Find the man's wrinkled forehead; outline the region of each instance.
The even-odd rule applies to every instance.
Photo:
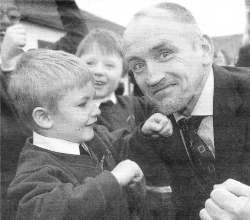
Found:
[[[170,11],[168,11],[152,7],[142,10],[143,11],[137,13],[136,15],[131,21],[125,31],[123,37],[123,50],[127,47],[131,40],[134,40],[133,37],[141,35],[150,34],[148,31],[151,29],[153,30],[154,28],[154,23],[151,22],[154,20],[160,20],[164,19],[166,23],[166,21],[173,21],[172,16]]]
[[[123,50],[125,57],[129,53],[133,53],[143,47],[157,41],[167,41],[169,35],[179,37],[181,36],[185,29],[184,25],[172,18],[172,14],[167,12],[160,9],[156,9],[149,12],[151,13],[147,16],[137,17],[132,20],[127,28],[124,33],[123,42]],[[161,11],[161,13],[157,12]]]
[[[18,10],[18,7],[15,2],[16,1],[10,0],[1,0],[0,7],[0,9],[11,9],[9,8],[13,9],[11,8],[16,9]]]

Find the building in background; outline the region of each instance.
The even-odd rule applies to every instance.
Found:
[[[243,37],[243,45],[245,45],[250,44],[250,0],[245,0],[245,14],[246,22],[245,31]]]
[[[26,27],[27,31],[27,44],[25,49],[39,48],[43,48],[52,43],[56,41],[65,34],[63,27],[58,14],[54,0],[15,0],[19,6],[22,16],[21,23]],[[237,59],[237,55],[240,48],[243,42],[243,34],[235,34],[237,35],[224,36],[212,37],[214,43],[215,51],[222,50],[226,51],[230,58],[232,64],[234,64],[235,59]],[[121,36],[125,29],[125,27],[97,16],[88,12],[81,10],[82,15],[86,22],[89,30],[96,28],[104,28],[113,31]],[[248,0],[244,0],[247,2]]]
[[[25,51],[31,49],[42,48],[46,48],[61,38],[65,33],[64,28],[59,16],[56,5],[54,0],[16,0],[16,2],[19,7],[22,17],[21,22],[25,27],[27,31],[27,43],[24,49]],[[125,27],[92,14],[82,10],[81,11],[82,16],[85,20],[89,31],[90,30],[96,28],[102,28],[107,29],[113,31],[122,37]],[[124,77],[123,82],[125,84],[125,88],[124,94],[130,94],[133,89],[133,85],[129,83],[128,77]]]
[[[222,50],[226,52],[230,59],[232,65],[234,65],[238,56],[239,49],[242,45],[243,34],[235,34],[237,35],[222,36],[216,37],[212,37],[212,38],[214,45],[215,51],[217,51]]]
[[[21,12],[22,17],[21,22],[27,29],[27,42],[26,49],[38,48],[42,48],[56,41],[65,34],[63,26],[60,20],[54,0],[16,0],[18,6]],[[94,15],[85,11],[81,10],[82,15],[86,22],[89,30],[96,28],[104,28],[115,32],[121,36],[125,28],[122,26]]]

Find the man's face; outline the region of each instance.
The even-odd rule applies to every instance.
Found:
[[[198,43],[194,44],[191,40],[190,36],[185,35],[185,26],[170,19],[166,20],[152,17],[143,17],[132,21],[126,30],[124,36],[124,51],[126,60],[134,73],[136,81],[143,92],[158,106],[160,111],[166,115],[185,109],[186,107],[195,95],[204,77],[203,72],[203,60],[202,62],[203,51]]]
[[[3,0],[0,5],[0,30],[1,38],[3,38],[5,34],[7,28],[15,24],[19,23],[21,16],[19,11],[16,5],[11,1]]]
[[[95,79],[95,88],[96,90],[95,99],[100,99],[105,98],[109,96],[115,91],[118,86],[118,84],[122,77],[123,71],[123,61],[121,57],[117,54],[113,54],[109,55],[100,50],[99,46],[95,43],[93,43],[91,49],[80,57],[88,66],[94,75]]]
[[[51,129],[51,134],[52,132],[54,138],[62,139],[65,140],[77,143],[80,143],[91,140],[94,136],[93,125],[95,123],[100,112],[99,108],[94,104],[93,99],[95,92],[95,90],[93,85],[90,81],[87,85],[82,88],[75,88],[71,90],[58,102],[57,109],[56,113],[49,114],[53,122],[53,125]]]

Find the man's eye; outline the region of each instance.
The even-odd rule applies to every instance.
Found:
[[[94,61],[86,61],[86,64],[89,66],[93,66],[95,64]]]
[[[171,54],[171,52],[169,51],[163,51],[158,58],[159,61],[164,61],[169,59]]]
[[[134,66],[133,71],[135,72],[139,72],[143,70],[145,66],[146,65],[142,62],[138,62],[140,63],[136,63]]]

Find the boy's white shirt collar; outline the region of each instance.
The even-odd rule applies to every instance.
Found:
[[[94,99],[94,101],[97,107],[99,107],[101,103],[102,103],[106,102],[110,100],[111,101],[115,104],[117,103],[117,99],[114,92],[110,94],[111,95],[102,99]]]
[[[213,69],[211,69],[211,70],[208,77],[204,87],[200,96],[191,114],[191,116],[212,116],[213,114],[213,106],[214,88],[214,76]],[[177,121],[184,117],[185,116],[183,116],[177,112],[178,113],[174,113],[174,116],[176,120]]]
[[[70,142],[65,140],[52,138],[43,136],[35,132],[33,132],[33,144],[41,148],[56,152],[61,153],[77,155],[80,155],[79,148],[79,143]]]

